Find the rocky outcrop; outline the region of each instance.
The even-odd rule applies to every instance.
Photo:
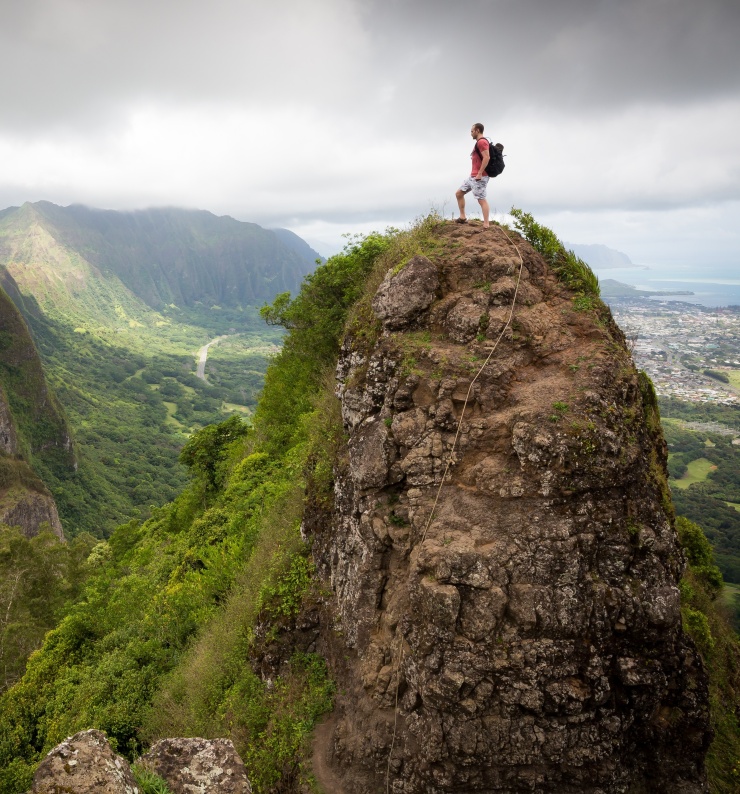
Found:
[[[48,464],[76,469],[76,463],[71,439],[63,413],[45,380],[41,362],[28,329],[18,309],[0,286],[0,523],[19,527],[27,537],[34,537],[46,525],[60,538],[64,537],[56,505],[49,491],[30,466],[38,459]]]
[[[161,740],[154,744],[149,752],[141,758],[141,764],[164,779],[173,794],[252,794],[245,767],[232,742],[228,739],[176,738]]]
[[[44,759],[34,775],[31,794],[61,794],[66,791],[75,794],[139,794],[139,790],[126,760],[112,752],[104,734],[97,730],[88,730],[76,734],[55,747]]]
[[[138,763],[164,780],[171,794],[252,794],[244,765],[229,739],[174,738],[159,740]],[[103,732],[92,729],[76,734],[55,747],[42,762],[34,776],[32,794],[141,794],[128,762],[113,752]]]
[[[7,490],[0,489],[0,523],[19,527],[25,536],[29,538],[36,536],[46,527],[52,531],[61,540],[65,540],[55,501],[39,481],[39,490],[16,486]],[[28,474],[33,476],[24,462],[15,460],[15,466],[25,468]]]
[[[325,747],[316,748],[344,790],[360,793],[501,792],[705,792],[703,760],[709,741],[707,678],[697,651],[682,630],[678,584],[684,563],[675,533],[666,476],[666,453],[651,383],[636,372],[621,335],[604,304],[569,293],[531,247],[512,234],[523,257],[520,284],[518,252],[502,230],[444,225],[436,252],[388,275],[373,304],[382,331],[370,346],[366,335],[346,338],[337,371],[348,452],[337,468],[334,513],[308,513],[303,530],[313,534],[316,565],[335,595],[335,621],[323,638],[340,693]],[[513,322],[506,322],[516,293]]]
[[[381,284],[373,301],[373,310],[385,329],[392,330],[408,327],[433,302],[438,285],[438,274],[436,268],[425,256],[415,256],[398,272],[390,272]]]

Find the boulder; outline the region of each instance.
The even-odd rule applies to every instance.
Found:
[[[232,742],[226,739],[180,738],[171,738],[157,741],[147,754],[141,758],[140,764],[164,779],[173,794],[251,794],[251,788],[244,765]]]
[[[140,794],[127,761],[113,752],[104,734],[97,730],[87,730],[76,734],[55,747],[44,759],[34,775],[31,794]]]
[[[408,263],[397,272],[390,271],[381,284],[373,301],[373,310],[387,331],[405,327],[432,304],[439,282],[437,269],[428,258],[418,255],[410,259]]]

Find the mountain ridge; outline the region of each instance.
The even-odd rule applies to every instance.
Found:
[[[585,261],[589,266],[599,268],[616,268],[633,266],[633,263],[628,255],[618,250],[614,249],[602,244],[581,244],[568,242],[564,242],[563,245]]]
[[[160,310],[169,303],[187,306],[196,304],[231,306],[260,303],[283,291],[296,292],[302,278],[312,270],[319,255],[290,232],[266,230],[256,224],[238,221],[228,216],[217,216],[205,210],[190,210],[171,207],[129,211],[102,210],[74,204],[64,208],[42,200],[1,218],[3,225],[30,207],[47,228],[51,226],[60,243],[83,258],[107,277],[114,276],[151,309]]]

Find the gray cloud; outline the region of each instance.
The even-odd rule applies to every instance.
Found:
[[[207,4],[196,0],[26,0],[22,3],[6,2],[8,8],[0,32],[0,68],[14,77],[0,84],[0,125],[5,128],[38,131],[49,125],[112,123],[128,105],[150,101],[176,105],[185,102],[282,105],[310,92],[312,102],[328,102],[357,76],[355,72],[363,66],[363,37],[355,6],[348,0],[326,0],[313,4],[287,0],[275,5],[237,0],[213,0]]]
[[[27,0],[4,2],[0,32],[0,65],[6,78],[0,84],[0,198],[6,204],[42,197],[60,203],[82,202],[115,208],[167,204],[198,206],[250,220],[309,228],[356,227],[370,219],[402,221],[448,201],[466,170],[470,122],[483,121],[491,135],[507,144],[508,170],[492,187],[495,206],[504,210],[514,204],[560,217],[568,211],[600,218],[607,211],[671,211],[684,207],[718,207],[740,199],[740,153],[735,134],[740,118],[740,3],[733,0],[463,0],[456,4],[432,0],[287,0],[274,5],[237,0]]]
[[[37,129],[74,120],[86,125],[117,119],[122,106],[139,101],[174,103],[200,101],[277,106],[305,101],[357,119],[372,109],[375,118],[385,104],[388,113],[430,118],[434,111],[444,127],[477,108],[498,114],[524,104],[595,110],[644,101],[684,104],[699,98],[737,95],[740,81],[740,4],[735,0],[499,0],[468,0],[455,4],[439,0],[322,1],[310,4],[289,0],[273,5],[239,0],[157,0],[95,0],[6,0],[0,37],[0,66],[7,78],[0,84],[0,124],[7,129]]]
[[[390,62],[396,67],[425,52],[429,61],[416,82],[405,84],[406,101],[418,92],[426,96],[439,89],[438,99],[446,107],[464,105],[484,85],[492,108],[503,109],[534,102],[548,106],[598,108],[653,100],[681,104],[703,98],[737,95],[740,85],[740,4],[733,0],[618,0],[558,0],[552,3],[541,0],[470,0],[460,4],[419,0],[389,3],[378,0],[365,12],[378,45],[387,47]]]

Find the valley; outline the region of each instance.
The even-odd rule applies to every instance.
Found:
[[[740,514],[734,506],[740,502],[740,309],[736,307],[713,309],[677,301],[652,301],[645,298],[609,299],[613,315],[632,343],[635,362],[650,375],[658,395],[664,433],[668,444],[670,484],[677,512],[700,524],[713,545],[717,562],[727,582],[740,583]]]
[[[153,508],[172,500],[187,483],[187,471],[178,461],[179,451],[192,432],[235,414],[250,416],[262,387],[269,356],[279,349],[282,330],[265,325],[257,308],[282,290],[296,291],[303,277],[315,266],[316,253],[288,232],[279,235],[256,226],[202,212],[169,209],[119,213],[38,202],[0,212],[0,283],[23,314],[41,358],[46,376],[69,421],[77,463],[74,470],[40,458],[34,465],[55,498],[66,536],[86,532],[103,539],[121,522],[147,519]]]
[[[236,412],[248,415],[254,409],[268,362],[265,353],[254,354],[247,362],[240,355],[244,347],[261,351],[276,349],[281,333],[264,325],[254,309],[220,311],[216,328],[235,341],[224,349],[218,363],[209,356],[203,379],[196,376],[197,353],[204,339],[213,339],[214,323],[210,310],[192,310],[185,321],[167,322],[153,333],[134,325],[121,330],[117,335],[83,333],[58,323],[44,327],[31,321],[49,380],[67,414],[74,434],[79,465],[77,472],[59,472],[48,468],[40,472],[55,496],[66,533],[73,535],[83,530],[104,538],[121,522],[149,517],[151,508],[172,500],[188,481],[185,469],[178,461],[179,450],[191,434],[203,426],[219,422]]]

